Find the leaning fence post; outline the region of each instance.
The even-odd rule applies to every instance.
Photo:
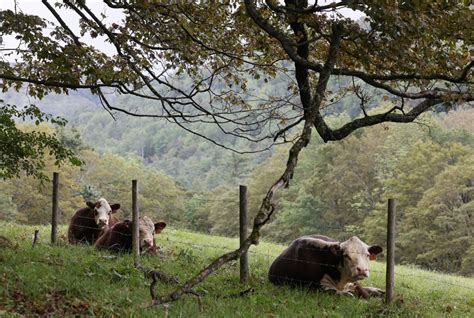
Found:
[[[138,187],[137,180],[132,180],[132,248],[134,259],[134,263],[136,267],[139,262],[139,218],[138,195]]]
[[[239,212],[240,238],[240,248],[247,237],[247,186],[240,185],[239,192],[239,208],[240,214]],[[243,283],[247,282],[248,278],[248,255],[247,251],[241,255],[240,260],[240,282]]]
[[[59,173],[54,171],[53,175],[53,179],[52,200],[52,210],[51,231],[51,244],[56,244],[57,240],[57,231],[58,217],[59,189]]]
[[[33,249],[38,241],[39,237],[39,230],[37,229],[35,229],[33,237],[33,241],[32,245]]]
[[[395,265],[395,238],[396,210],[395,199],[388,199],[388,211],[387,234],[387,251],[386,274],[386,303],[391,303],[393,299],[394,291],[394,283],[395,275],[394,271]]]

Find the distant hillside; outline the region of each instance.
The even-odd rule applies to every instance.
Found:
[[[30,100],[25,93],[7,92],[3,97],[5,102],[19,106],[31,103],[35,103],[45,112],[66,118],[69,122],[69,128],[77,129],[86,143],[101,153],[110,152],[122,155],[133,153],[143,158],[148,165],[157,169],[172,177],[177,181],[192,190],[197,191],[209,190],[221,185],[237,185],[249,176],[254,167],[271,155],[271,150],[255,154],[240,155],[216,146],[205,140],[186,131],[174,124],[162,119],[138,118],[115,112],[112,117],[107,111],[103,109],[96,97],[85,91],[73,92],[68,96],[64,95],[49,95],[40,101]],[[250,147],[235,137],[223,134],[216,125],[201,125],[196,128],[212,137],[238,149],[246,149]],[[143,102],[136,99],[124,98],[117,100],[112,98],[112,102],[118,102],[128,108]]]
[[[273,149],[252,154],[240,155],[219,147],[202,138],[188,132],[177,125],[162,119],[138,118],[115,112],[113,116],[102,107],[97,97],[86,90],[72,92],[68,95],[49,95],[40,101],[31,100],[24,89],[19,93],[10,90],[2,98],[5,102],[19,106],[31,103],[38,105],[43,111],[66,118],[70,122],[69,127],[76,128],[86,143],[101,153],[110,152],[122,155],[133,153],[143,158],[147,164],[172,177],[187,188],[194,191],[208,191],[220,186],[235,186],[246,180],[257,166],[272,155]],[[224,134],[217,125],[201,124],[193,124],[192,129],[232,148],[241,151],[254,151],[265,148],[265,144],[253,144],[243,139]],[[247,84],[252,89],[248,92],[255,98],[287,93],[289,84],[287,79],[278,76],[264,83],[262,79],[258,80],[249,78]],[[350,97],[340,99],[335,95],[327,97],[331,103],[322,111],[326,114],[346,114],[351,118],[359,116],[361,112],[357,102]],[[109,101],[115,106],[132,111],[145,109],[153,112],[152,106],[142,99],[128,96],[117,97],[113,95],[108,95]],[[350,84],[346,78],[340,78],[329,83],[337,92],[337,86]],[[365,108],[369,109],[378,105],[379,97],[375,97]],[[180,85],[185,87],[188,80],[184,78]],[[205,105],[206,101],[200,101]]]

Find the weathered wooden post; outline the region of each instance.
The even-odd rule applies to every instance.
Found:
[[[243,242],[247,237],[247,186],[240,185],[239,190],[240,190],[239,201],[239,208],[240,214],[239,212],[240,235],[240,246],[242,247]],[[240,282],[243,283],[247,282],[248,278],[248,252],[246,252],[240,256]]]
[[[138,195],[138,187],[137,180],[132,180],[132,250],[134,258],[134,263],[136,267],[139,263],[139,252],[140,254],[139,245],[139,218]]]
[[[52,200],[52,210],[51,231],[51,244],[56,244],[57,240],[57,231],[58,217],[59,195],[59,173],[54,171],[53,175],[53,179]]]
[[[394,287],[395,271],[394,273],[395,265],[395,240],[396,210],[395,199],[388,199],[388,211],[387,234],[387,251],[386,274],[386,304],[393,302],[394,291]]]

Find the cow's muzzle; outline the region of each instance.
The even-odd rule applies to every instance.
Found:
[[[107,221],[105,220],[100,220],[99,219],[98,224],[99,229],[102,229],[107,226]]]
[[[369,276],[369,272],[368,269],[365,269],[357,267],[356,269],[357,277],[357,278],[361,279],[366,278]]]

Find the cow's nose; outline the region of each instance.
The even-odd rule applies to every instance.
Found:
[[[144,242],[143,242],[145,247],[151,247],[152,245],[152,241],[150,240],[144,240]]]
[[[368,269],[365,269],[358,267],[355,269],[357,270],[357,274],[363,276],[368,277]]]

